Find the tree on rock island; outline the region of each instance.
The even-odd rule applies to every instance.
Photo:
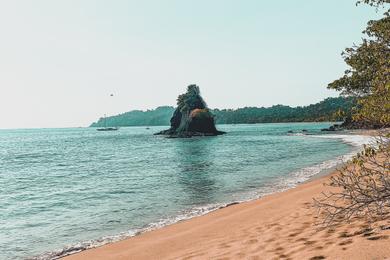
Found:
[[[171,128],[155,134],[160,135],[167,135],[171,137],[180,137],[203,136],[213,136],[223,134],[225,133],[217,130],[215,126],[214,116],[207,107],[206,103],[200,95],[200,88],[196,85],[189,85],[187,88],[187,92],[178,96],[177,101],[177,106],[171,119],[170,118]]]

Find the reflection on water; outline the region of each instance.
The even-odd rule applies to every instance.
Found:
[[[207,142],[219,137],[212,137],[209,138],[175,139],[175,152],[178,160],[177,164],[178,172],[178,182],[182,187],[183,192],[187,194],[187,200],[193,204],[200,204],[207,200],[212,201],[216,192],[215,181],[211,175],[212,173],[211,168],[213,167],[213,163],[215,159],[215,154],[211,144]]]

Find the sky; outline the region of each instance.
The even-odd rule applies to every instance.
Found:
[[[0,128],[76,127],[87,126],[105,114],[112,115],[136,109],[150,109],[165,105],[175,105],[177,96],[185,91],[188,84],[197,84],[210,108],[235,108],[249,106],[267,107],[277,104],[295,106],[312,104],[330,96],[338,96],[336,92],[326,89],[327,84],[341,76],[346,67],[340,55],[343,49],[361,41],[363,30],[368,20],[380,17],[373,7],[355,6],[356,0],[282,0],[278,1],[252,0],[127,0],[106,1],[100,0],[0,0]]]

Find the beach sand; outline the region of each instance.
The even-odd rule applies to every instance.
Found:
[[[361,221],[357,221],[332,228],[320,229],[316,224],[319,220],[315,210],[312,206],[312,198],[319,196],[322,191],[329,189],[322,184],[330,178],[330,174],[297,186],[287,191],[266,196],[260,199],[230,206],[199,217],[184,221],[136,236],[122,241],[81,252],[65,259],[73,259],[390,259],[390,223],[380,222],[374,224],[370,227]]]

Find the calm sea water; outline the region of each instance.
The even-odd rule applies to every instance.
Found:
[[[189,217],[202,214],[230,202],[246,200],[291,187],[317,173],[322,169],[335,165],[335,158],[351,152],[352,147],[338,138],[323,138],[312,136],[288,135],[286,131],[306,129],[311,133],[320,134],[319,129],[330,125],[325,123],[297,123],[290,124],[222,125],[220,129],[229,132],[224,136],[186,139],[171,139],[151,135],[165,127],[135,127],[123,128],[115,132],[99,132],[92,128],[8,130],[0,130],[0,259],[16,259],[36,256],[47,258],[117,240],[140,231],[162,226]]]

